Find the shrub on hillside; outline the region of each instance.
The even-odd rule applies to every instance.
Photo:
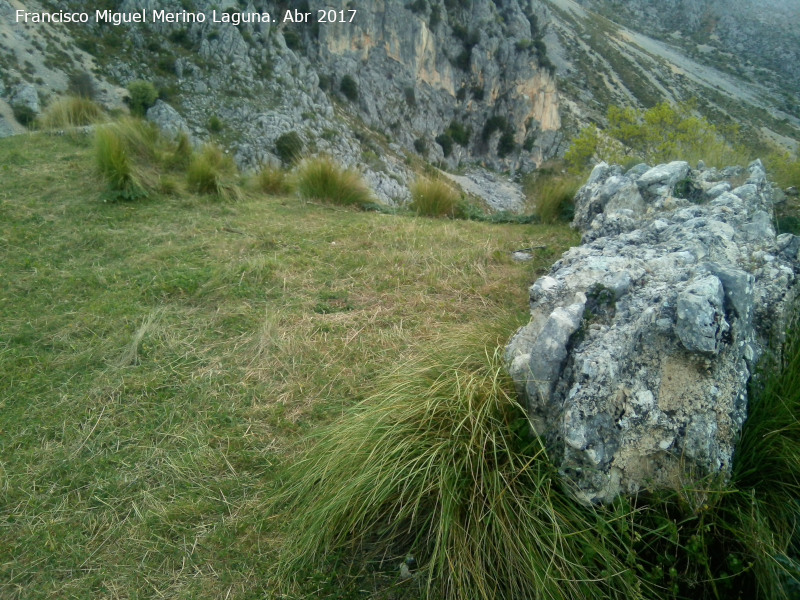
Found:
[[[436,143],[441,147],[442,151],[444,157],[448,157],[452,154],[453,144],[453,140],[451,136],[447,133],[443,133],[435,138]]]
[[[572,171],[576,172],[585,167],[592,155],[608,163],[629,164],[639,162],[655,164],[677,160],[684,160],[694,163],[702,159],[709,166],[723,167],[732,164],[747,164],[749,157],[744,149],[733,141],[738,135],[736,128],[721,130],[696,113],[692,104],[672,105],[665,102],[646,110],[611,106],[608,110],[608,129],[601,134],[593,125],[583,129],[573,141],[565,157]]]
[[[342,77],[340,84],[340,90],[345,97],[352,102],[357,101],[359,95],[357,82],[355,80],[351,75],[347,74]]]
[[[295,175],[295,186],[301,198],[319,200],[347,206],[362,206],[373,202],[373,196],[358,172],[342,168],[327,157],[317,157],[306,160],[300,164]]]
[[[140,116],[144,116],[148,108],[152,106],[158,98],[158,92],[152,83],[142,80],[135,80],[128,84],[127,88],[129,96],[127,100],[131,111],[134,115]]]
[[[208,119],[207,126],[210,133],[218,133],[223,130],[223,125],[222,121],[218,116],[213,115]]]
[[[296,131],[290,131],[279,136],[275,142],[275,152],[284,164],[288,164],[293,163],[298,160],[302,155],[304,145],[302,139]]]
[[[439,217],[456,217],[461,215],[461,197],[448,183],[440,179],[418,178],[410,188],[412,200],[409,207],[419,215]]]
[[[564,159],[571,173],[577,174],[581,173],[591,166],[593,158],[597,149],[599,141],[598,128],[592,124],[582,129],[578,135],[573,139],[564,157]]]
[[[12,107],[14,117],[18,123],[26,127],[27,127],[33,124],[36,118],[36,112],[28,106],[21,104],[17,104]]]
[[[780,187],[784,188],[793,186],[794,187],[800,188],[800,158],[791,155],[787,152],[774,152],[767,157],[766,164],[768,171]]]

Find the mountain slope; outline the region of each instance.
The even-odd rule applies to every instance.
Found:
[[[753,62],[740,60],[733,48],[740,45],[731,34],[721,33],[723,26],[710,28],[709,21],[721,5],[713,2],[686,3],[678,2],[665,3],[601,1],[548,0],[551,28],[547,38],[559,78],[560,89],[567,98],[566,103],[579,121],[602,122],[609,104],[649,107],[662,100],[681,102],[695,98],[701,111],[717,124],[737,124],[761,137],[795,149],[800,135],[800,108],[794,103],[797,82],[788,76],[792,68],[770,58],[783,52],[789,57],[800,49],[795,34],[785,28],[776,30],[772,38],[766,35],[766,25],[750,18],[751,12],[735,12],[731,6],[718,22],[728,23],[726,31],[740,31],[748,40],[759,34],[763,52],[754,46],[742,50]]]

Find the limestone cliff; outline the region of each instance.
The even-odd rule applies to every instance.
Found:
[[[123,86],[135,79],[151,80],[162,92],[162,99],[177,109],[197,139],[209,138],[208,121],[214,117],[224,126],[215,136],[232,150],[243,167],[274,160],[275,140],[292,130],[301,136],[306,152],[329,152],[348,165],[360,165],[380,198],[388,202],[405,200],[409,156],[417,155],[452,169],[472,162],[503,171],[530,170],[558,152],[562,141],[556,84],[544,45],[535,2],[516,0],[459,2],[386,0],[358,3],[336,0],[325,4],[329,15],[347,14],[347,22],[320,22],[317,7],[305,2],[177,0],[165,2],[126,0],[99,5],[85,0],[60,0],[39,4],[30,0],[0,0],[9,16],[13,9],[86,11],[89,23],[46,27],[61,36],[65,72],[86,69],[69,58],[75,44],[97,58],[96,78]],[[204,15],[203,19],[113,25],[96,21],[96,10],[107,7],[119,13],[160,10]],[[37,85],[21,66],[3,75],[9,98],[21,84]],[[270,14],[269,22],[238,22],[221,15]],[[38,91],[44,102],[65,88],[64,81]],[[9,24],[21,38],[36,36],[33,25]],[[23,65],[24,55],[11,49],[7,63]],[[302,23],[285,17],[307,14]],[[56,50],[47,47],[45,57]]]

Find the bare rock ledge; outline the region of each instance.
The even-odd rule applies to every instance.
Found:
[[[505,352],[518,391],[524,396],[532,428],[545,439],[567,485],[584,503],[609,502],[619,495],[674,485],[689,474],[730,473],[736,443],[748,410],[747,382],[770,340],[779,339],[797,292],[799,238],[790,234],[776,235],[772,218],[772,190],[760,160],[746,168],[692,170],[685,161],[655,166],[639,165],[624,173],[621,167],[599,164],[576,196],[574,225],[583,233],[582,245],[568,250],[547,274],[530,286],[531,322],[515,333]]]

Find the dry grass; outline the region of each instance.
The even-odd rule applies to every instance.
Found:
[[[48,106],[42,115],[38,117],[37,122],[38,127],[44,129],[56,129],[71,128],[98,123],[104,121],[104,114],[101,108],[90,99],[81,97],[68,97],[57,100]]]
[[[450,184],[442,179],[436,179],[420,178],[415,181],[411,188],[411,200],[410,208],[419,215],[441,217],[457,217],[461,211],[461,197]]]
[[[302,198],[312,200],[318,200],[344,206],[363,206],[374,202],[373,195],[358,172],[352,169],[344,169],[328,157],[316,157],[307,159],[300,163],[294,176],[294,185]]]

